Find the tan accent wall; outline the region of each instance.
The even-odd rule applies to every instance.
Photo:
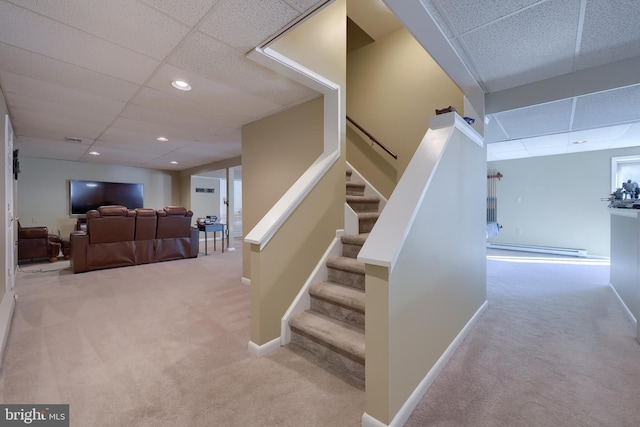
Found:
[[[280,320],[335,235],[336,229],[340,228],[343,220],[341,208],[345,201],[337,202],[335,195],[344,192],[345,183],[344,174],[344,165],[337,162],[326,176],[312,191],[260,253],[257,249],[257,245],[252,245],[251,262],[252,267],[251,296],[251,340],[258,345],[264,344],[280,335]]]
[[[390,34],[382,39],[349,53],[347,59],[347,114],[390,149],[398,155],[398,160],[394,159],[366,139],[361,139],[348,130],[347,160],[384,195],[388,198],[428,128],[429,117],[435,115],[435,110],[453,105],[461,116],[464,104],[463,94],[405,28]]]
[[[343,207],[345,198],[345,164],[342,156],[314,188],[262,250],[255,245],[245,244],[243,250],[243,275],[251,280],[252,309],[251,318],[251,341],[260,346],[280,336],[280,319],[335,235],[336,230],[343,227]],[[250,231],[271,207],[321,154],[324,148],[324,97],[244,126],[242,134],[243,192],[243,226]],[[346,76],[346,0],[337,0],[270,47],[279,53],[288,57],[307,68],[344,87]],[[341,145],[344,148],[344,122],[340,122]],[[347,101],[342,90],[340,102],[342,112]]]
[[[243,214],[243,228],[249,232],[289,188],[323,151],[323,97],[320,98],[244,126],[242,132],[243,188],[242,198]],[[250,264],[250,244],[243,242],[243,277],[251,279]]]

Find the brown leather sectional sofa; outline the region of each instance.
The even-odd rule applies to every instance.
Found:
[[[76,231],[70,235],[71,249],[70,263],[74,273],[110,268],[128,266],[197,257],[199,244],[199,229],[191,227],[192,212],[183,207],[169,206],[157,211],[149,208],[128,209],[123,206],[102,206],[97,209],[87,212],[86,231]]]

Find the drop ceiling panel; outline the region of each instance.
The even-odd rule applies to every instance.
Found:
[[[546,146],[527,148],[527,152],[531,157],[540,156],[554,155],[561,154],[565,154],[567,151],[567,145],[560,147]]]
[[[12,103],[9,105],[13,111],[19,111],[27,114],[32,118],[40,116],[42,122],[55,124],[59,124],[77,129],[89,129],[95,132],[102,132],[114,117],[111,115],[105,115],[104,113],[87,110],[71,105],[56,103],[38,99],[34,99],[20,95],[11,96]]]
[[[144,3],[189,26],[193,26],[210,10],[212,6],[216,4],[218,0],[191,0],[187,2],[183,1],[161,0],[140,0]]]
[[[168,138],[168,141],[158,141],[152,136],[148,132],[144,132],[119,128],[111,125],[105,133],[100,136],[98,143],[121,144],[124,146],[128,145],[136,149],[153,151],[157,149],[160,152],[165,152],[173,150],[192,143],[193,141],[187,139],[183,139],[175,137]]]
[[[506,135],[496,119],[492,116],[490,116],[488,124],[484,127],[485,132],[484,136],[487,143],[492,143],[498,141],[503,141],[508,139],[507,135]]]
[[[190,29],[185,25],[181,24],[171,17],[140,2],[128,0],[110,0],[106,2],[94,2],[83,0],[52,1],[22,0],[20,5],[40,14],[50,17],[55,20],[63,23],[142,54],[161,60],[165,58]]]
[[[487,144],[487,150],[492,153],[500,153],[514,151],[524,151],[525,147],[521,140],[512,140],[510,141],[506,141],[498,143]]]
[[[225,109],[223,105],[211,103],[207,104],[194,102],[187,92],[182,92],[173,96],[169,96],[154,89],[146,88],[139,92],[133,100],[132,104],[151,110],[181,118],[189,118],[195,121],[202,122],[207,122],[213,125],[223,125],[238,126],[250,120],[250,116],[245,114],[238,114]]]
[[[627,138],[631,139],[634,138],[638,140],[640,146],[640,123],[635,123],[628,126],[630,127],[627,128],[622,136],[622,138]]]
[[[577,98],[574,123],[574,129],[584,129],[601,127],[613,124],[635,122],[640,121],[640,85],[627,87],[583,96]]]
[[[249,2],[245,0],[219,0],[215,6],[212,13],[201,23],[200,30],[206,34],[228,45],[238,49],[245,53],[265,41],[265,34],[270,36],[290,22],[300,13],[282,0],[254,0]]]
[[[585,14],[584,27],[589,31],[584,31],[580,46],[580,51],[576,63],[578,69],[583,69],[634,57],[640,56],[640,15],[640,10],[637,0],[600,1],[588,0]]]
[[[566,133],[559,134],[547,135],[537,137],[529,138],[524,138],[521,140],[526,149],[529,150],[552,147],[562,147],[566,148],[569,143],[569,135],[570,134]]]
[[[590,151],[603,150],[611,148],[612,141],[592,141],[582,144],[569,144],[567,147],[567,153],[587,152]]]
[[[2,74],[2,82],[6,92],[16,92],[16,98],[25,98],[36,99],[58,105],[63,109],[78,110],[85,112],[89,111],[109,117],[115,117],[125,106],[124,102],[113,100],[82,91],[67,88],[54,84],[4,71]]]
[[[2,37],[4,42],[12,45],[79,66],[134,82],[143,82],[146,78],[157,66],[159,62],[144,55],[139,54],[93,35],[5,2],[0,2],[0,27],[3,31]],[[118,62],[112,59],[118,57]]]
[[[205,142],[203,143],[195,143],[184,146],[175,151],[186,154],[199,155],[206,155],[210,156],[214,153],[221,153],[226,157],[231,157],[240,155],[241,147],[241,142]]]
[[[166,64],[156,73],[147,86],[163,91],[176,96],[176,89],[171,86],[170,82],[176,79],[181,79],[189,82],[194,89],[187,93],[183,93],[184,97],[189,99],[206,109],[208,104],[212,103],[232,113],[253,117],[266,115],[281,108],[281,106],[267,99],[253,95],[202,77],[179,69],[172,65]]]
[[[322,3],[315,0],[285,0],[285,1],[300,12],[305,12],[320,3]],[[375,1],[379,1],[381,0],[377,0]]]
[[[461,39],[470,50],[475,67],[486,82],[487,90],[491,92],[570,72],[573,66],[573,56],[577,34],[580,1],[551,0],[523,10],[506,20],[501,20],[463,35]],[[500,43],[501,40],[514,40],[518,43]]]
[[[53,141],[44,139],[32,138],[22,138],[20,146],[20,156],[42,158],[49,158],[54,159],[76,161],[80,159],[88,148],[86,143],[79,144],[62,141]]]
[[[532,156],[525,150],[519,150],[515,151],[502,152],[490,153],[488,152],[487,156],[487,160],[492,161],[506,160],[523,158],[527,158]]]
[[[495,114],[494,118],[499,121],[510,139],[517,138],[523,138],[569,131],[570,120],[572,111],[572,100],[564,100]]]
[[[16,121],[16,128],[22,129],[22,136],[34,135],[34,132],[50,132],[53,134],[94,139],[99,135],[104,127],[99,124],[91,123],[80,121],[72,114],[56,114],[45,108],[33,108],[40,106],[36,103],[31,103],[29,110],[24,110],[18,107],[12,107],[12,110],[20,117]]]
[[[601,128],[582,131],[569,132],[569,143],[577,141],[588,141],[589,143],[596,142],[609,142],[613,140],[621,138],[629,128],[629,125],[620,125],[616,126],[609,126]]]
[[[504,16],[518,11],[523,8],[539,2],[539,0],[525,0],[495,1],[483,2],[464,0],[439,0],[435,2],[439,10],[443,11],[448,21],[455,30],[456,34],[461,34],[484,25]]]
[[[188,39],[176,52],[169,61],[174,66],[219,82],[241,91],[249,92],[282,106],[298,103],[304,100],[312,99],[317,93],[267,69],[247,59],[243,53],[209,37],[202,33],[197,33]]]
[[[58,85],[61,87],[85,92],[113,100],[126,101],[135,93],[139,86],[133,83],[61,61],[39,54],[0,43],[0,58],[4,59],[0,63],[0,70],[5,70],[15,74]]]
[[[206,122],[199,122],[188,117],[182,116],[176,116],[130,104],[123,112],[117,120],[113,122],[113,126],[126,129],[151,132],[154,135],[163,135],[169,137],[179,137],[197,140],[203,140],[209,135],[221,132],[229,132],[231,127],[221,127],[217,125]]]

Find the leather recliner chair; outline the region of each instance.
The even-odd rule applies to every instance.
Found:
[[[59,236],[53,234],[49,234],[48,228],[43,226],[29,227],[23,227],[18,221],[18,261],[44,259],[48,259],[50,263],[57,261],[61,246],[61,241]]]

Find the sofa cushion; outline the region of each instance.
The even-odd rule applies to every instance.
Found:
[[[135,240],[150,240],[155,239],[156,235],[157,219],[157,214],[155,209],[147,208],[136,208]]]
[[[135,217],[136,213],[134,210],[130,210],[123,206],[102,206],[95,210],[91,210],[87,212],[87,230],[90,240],[90,244],[108,243],[117,242],[133,241],[135,236]]]

